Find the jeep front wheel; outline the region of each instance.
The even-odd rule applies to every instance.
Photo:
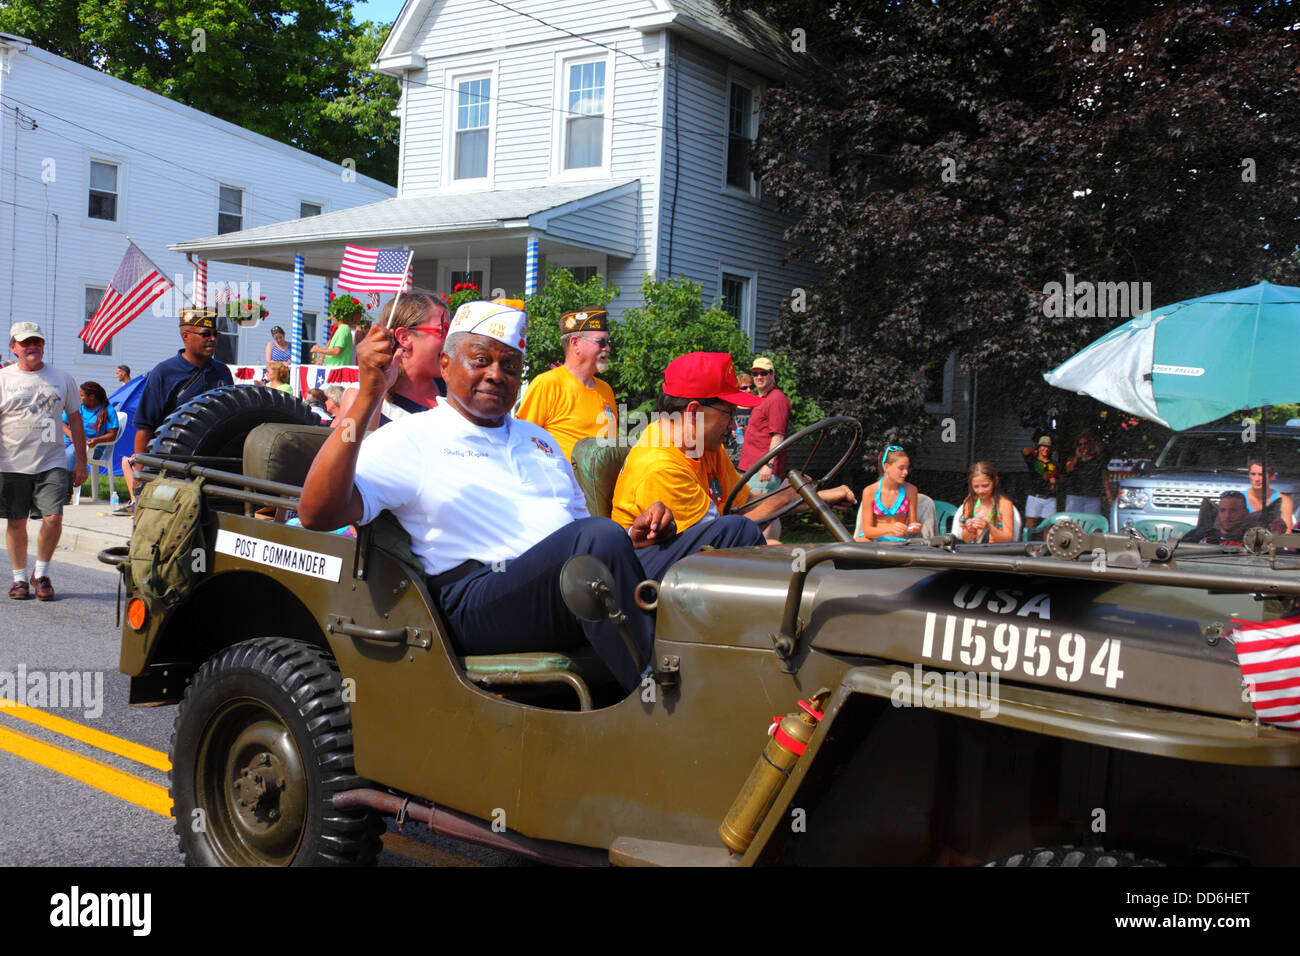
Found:
[[[189,866],[362,865],[373,863],[380,849],[381,820],[370,810],[337,811],[332,804],[333,794],[365,785],[354,773],[350,717],[336,663],[328,653],[312,645],[288,638],[258,638],[225,648],[204,663],[185,692],[172,735],[171,793],[180,849]]]

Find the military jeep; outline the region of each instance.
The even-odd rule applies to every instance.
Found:
[[[1056,525],[1041,543],[967,545],[947,536],[892,546],[857,543],[796,469],[791,481],[824,521],[831,544],[708,551],[674,565],[658,587],[653,667],[639,690],[625,696],[597,662],[572,653],[464,657],[398,535],[380,521],[350,537],[287,525],[312,453],[323,438],[306,411],[239,385],[197,398],[167,421],[142,462],[153,476],[139,503],[132,545],[101,556],[123,570],[126,586],[120,669],[131,677],[132,704],[179,704],[171,751],[173,814],[186,863],[204,865],[369,864],[377,858],[383,813],[420,821],[437,832],[561,865],[946,864],[1293,864],[1299,861],[1300,733],[1258,723],[1231,638],[1231,621],[1265,621],[1291,613],[1300,589],[1294,538],[1254,534],[1245,549],[1159,542]],[[168,540],[141,516],[187,499],[200,504],[171,511],[193,523],[191,579],[160,588]],[[565,571],[566,599],[578,614],[619,614],[591,561]],[[275,424],[230,425],[232,404],[258,405]],[[590,497],[600,482],[582,475]]]

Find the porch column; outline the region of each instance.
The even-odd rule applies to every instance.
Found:
[[[330,322],[329,309],[332,291],[333,278],[326,278],[324,282],[324,308],[317,326],[318,345],[328,346],[330,335]]]
[[[305,260],[303,255],[295,253],[294,260],[294,272],[292,302],[291,335],[290,341],[294,344],[292,358],[300,358],[299,350],[302,337],[302,314],[305,268]]]
[[[525,281],[524,296],[530,296],[536,294],[538,289],[539,241],[536,235],[529,235],[526,246]]]

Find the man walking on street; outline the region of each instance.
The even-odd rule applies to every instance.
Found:
[[[594,308],[564,313],[560,319],[561,343],[565,359],[563,365],[536,376],[528,387],[518,412],[518,418],[533,422],[550,433],[559,444],[566,460],[571,460],[574,445],[583,437],[612,437],[616,436],[617,416],[615,398],[610,386],[594,375],[607,369],[611,344],[605,309]]]
[[[0,371],[0,515],[7,519],[6,542],[14,574],[8,597],[18,600],[30,598],[33,589],[38,600],[51,601],[55,595],[47,570],[61,535],[63,507],[70,489],[60,427],[61,415],[66,412],[75,455],[72,480],[78,487],[87,477],[84,427],[77,410],[80,404],[78,389],[73,377],[43,362],[45,335],[36,323],[23,321],[11,326],[9,345],[18,362]],[[26,568],[29,518],[41,518],[35,570],[29,581]]]
[[[217,344],[216,312],[197,309],[183,309],[180,315],[180,330],[183,346],[177,355],[156,365],[147,376],[134,417],[135,433],[134,450],[135,454],[144,453],[162,421],[184,402],[216,387],[233,384],[233,375],[225,364],[213,358]],[[124,515],[132,514],[135,494],[130,504],[113,513]]]

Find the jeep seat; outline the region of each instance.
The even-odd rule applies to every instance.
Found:
[[[328,427],[277,423],[264,423],[251,429],[244,441],[242,454],[244,476],[301,487],[315,456],[332,431]]]
[[[567,685],[577,696],[580,711],[592,710],[593,702],[588,682],[600,684],[612,682],[614,678],[596,654],[588,648],[563,651],[520,652],[491,655],[472,655],[459,658],[468,680],[484,688],[497,688],[545,685]],[[361,530],[368,540],[364,547],[372,547],[397,560],[409,576],[423,581],[424,576],[419,559],[413,554],[409,534],[390,511],[385,510]],[[435,602],[434,616],[444,633],[450,634],[450,629]]]
[[[581,439],[575,444],[572,455],[572,464],[575,476],[584,493],[589,514],[593,516],[610,517],[615,486],[625,460],[630,450],[630,446],[614,444],[602,439],[588,437]]]

